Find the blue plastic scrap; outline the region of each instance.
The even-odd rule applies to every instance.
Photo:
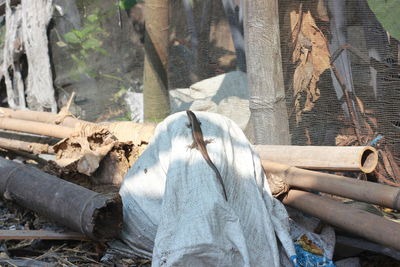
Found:
[[[292,262],[293,262],[295,267],[313,267],[317,266],[330,267],[336,267],[336,266],[333,262],[333,261],[323,256],[317,255],[309,252],[302,249],[301,245],[297,244],[295,244],[295,248],[297,256],[295,261],[291,256]]]
[[[379,135],[373,139],[369,144],[371,146],[375,146],[379,140],[383,138],[383,136],[381,135]]]

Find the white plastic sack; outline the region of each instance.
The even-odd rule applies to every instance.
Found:
[[[198,150],[187,148],[193,142],[191,129],[187,127],[188,117],[184,111],[170,116],[157,126],[154,137],[147,149],[129,171],[120,189],[123,205],[124,223],[122,238],[139,256],[152,256],[152,266],[280,266],[280,261],[276,237],[277,235],[289,257],[295,254],[293,243],[290,236],[287,212],[282,204],[272,197],[261,166],[260,160],[237,125],[229,119],[220,115],[206,112],[194,112],[200,121],[205,139],[214,139],[207,147],[208,153],[221,174],[227,192],[228,202],[224,199],[221,187],[213,171],[208,165]]]

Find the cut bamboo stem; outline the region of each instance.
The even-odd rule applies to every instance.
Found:
[[[114,195],[100,194],[75,184],[66,181],[43,172],[36,168],[26,166],[6,159],[0,158],[0,192],[1,196],[18,204],[26,208],[30,209],[75,231],[82,233],[92,239],[99,240],[108,240],[118,237],[122,226],[122,204],[119,195]]]
[[[74,128],[76,124],[80,122],[84,122],[84,121],[74,118],[70,116],[63,116],[59,114],[49,113],[51,112],[45,112],[26,110],[15,110],[8,108],[0,108],[0,117],[7,117],[9,118],[23,120],[39,122],[51,124],[57,124],[62,126]]]
[[[14,131],[23,132],[34,134],[49,136],[60,138],[65,138],[69,136],[73,133],[73,128],[62,126],[57,125],[53,125],[45,123],[30,121],[17,119],[5,118],[0,118],[0,129],[10,130]]]
[[[332,225],[358,235],[372,241],[395,249],[400,251],[400,226],[399,224],[365,211],[354,208],[342,203],[329,198],[298,190],[290,190],[287,195],[283,200],[283,203],[327,222]]]
[[[257,145],[253,147],[259,154],[261,159],[297,167],[316,170],[350,171],[361,171],[365,173],[371,173],[376,168],[378,161],[378,153],[373,147],[367,146],[351,146],[347,147],[337,146],[290,146],[268,145]]]
[[[314,190],[344,197],[352,199],[395,209],[400,209],[400,188],[391,186],[364,181],[354,179],[336,175],[318,172],[300,169],[298,168],[263,160],[262,164],[265,171],[275,174],[291,187],[295,187],[310,190]]]
[[[23,151],[35,154],[37,155],[45,153],[46,154],[54,154],[54,151],[52,147],[47,144],[36,143],[28,142],[17,140],[2,138],[0,136],[0,147],[3,148],[11,150]]]

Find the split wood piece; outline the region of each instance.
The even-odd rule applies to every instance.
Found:
[[[378,161],[378,153],[372,146],[350,146],[346,147],[330,146],[290,146],[268,145],[257,145],[253,147],[259,154],[261,159],[297,167],[316,170],[350,171],[361,171],[365,173],[371,173],[376,168]]]
[[[82,233],[92,239],[99,240],[108,240],[118,236],[122,226],[122,203],[119,195],[112,195],[100,194],[43,172],[38,169],[32,167],[28,167],[2,158],[0,158],[0,194],[5,198],[13,201],[22,206],[32,210],[73,230]]]
[[[0,118],[0,129],[9,130],[20,132],[24,132],[34,134],[49,136],[60,138],[65,138],[71,135],[73,131],[73,128],[62,126],[57,125],[53,125],[45,123],[30,121],[17,119],[5,118]]]
[[[310,190],[314,190],[344,197],[352,199],[395,209],[400,209],[400,188],[366,181],[359,180],[342,176],[313,171],[305,170],[290,166],[262,160],[262,164],[265,171],[277,175],[283,182],[291,187],[295,187]]]
[[[77,123],[82,122],[86,122],[81,120],[68,116],[47,112],[36,111],[26,110],[15,110],[8,108],[0,108],[0,118],[3,117],[22,120],[39,122],[51,124],[55,124],[67,127],[74,128]]]
[[[54,152],[53,147],[46,144],[28,142],[17,140],[2,138],[0,136],[0,147],[3,148],[11,150],[24,151],[32,153],[37,155],[42,154],[54,154]]]
[[[84,235],[80,233],[74,232],[59,232],[44,230],[0,230],[0,240],[34,240],[38,239],[43,240],[89,240],[89,238]]]
[[[362,210],[357,209],[329,198],[306,192],[297,190],[290,190],[287,195],[282,201],[287,205],[302,211],[308,214],[316,217],[330,224],[369,240],[395,249],[400,251],[400,224],[394,222]]]

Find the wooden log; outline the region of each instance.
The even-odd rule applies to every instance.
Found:
[[[372,146],[351,146],[347,147],[341,146],[289,146],[267,145],[257,145],[253,147],[259,154],[261,159],[297,167],[316,170],[350,171],[361,171],[365,173],[371,173],[376,168],[378,161],[378,153]]]
[[[54,154],[54,151],[52,147],[47,144],[36,143],[28,142],[17,140],[2,138],[0,136],[0,147],[3,148],[12,150],[23,151],[29,152],[37,155],[40,154]]]
[[[0,230],[0,240],[33,240],[37,239],[44,240],[89,240],[89,238],[84,235],[80,233],[74,232],[58,232],[46,230]]]
[[[50,136],[60,138],[65,138],[71,135],[73,131],[73,128],[62,126],[56,125],[52,125],[45,123],[31,121],[15,119],[7,118],[0,118],[0,129],[10,130],[14,131],[30,133],[34,134]]]
[[[34,211],[71,229],[87,236],[92,239],[99,240],[107,240],[115,238],[119,235],[122,225],[122,203],[119,195],[112,195],[100,194],[43,172],[38,169],[32,167],[28,167],[2,158],[0,158],[0,194],[5,198]]]
[[[332,225],[340,228],[372,241],[395,249],[400,251],[400,225],[397,223],[359,209],[354,208],[335,200],[329,198],[306,192],[297,190],[290,190],[282,202],[287,205],[302,211],[308,214],[316,217]]]
[[[47,112],[36,111],[26,110],[16,110],[8,108],[0,108],[0,117],[6,117],[16,119],[31,121],[46,123],[51,124],[55,124],[59,125],[74,128],[77,123],[82,122],[86,122],[81,120],[74,118],[70,116],[63,116],[58,114]]]
[[[331,174],[300,169],[298,168],[263,160],[262,164],[265,171],[275,174],[291,187],[301,188],[308,190],[314,190],[344,197],[352,199],[395,209],[400,209],[400,188],[366,181],[359,180]]]

